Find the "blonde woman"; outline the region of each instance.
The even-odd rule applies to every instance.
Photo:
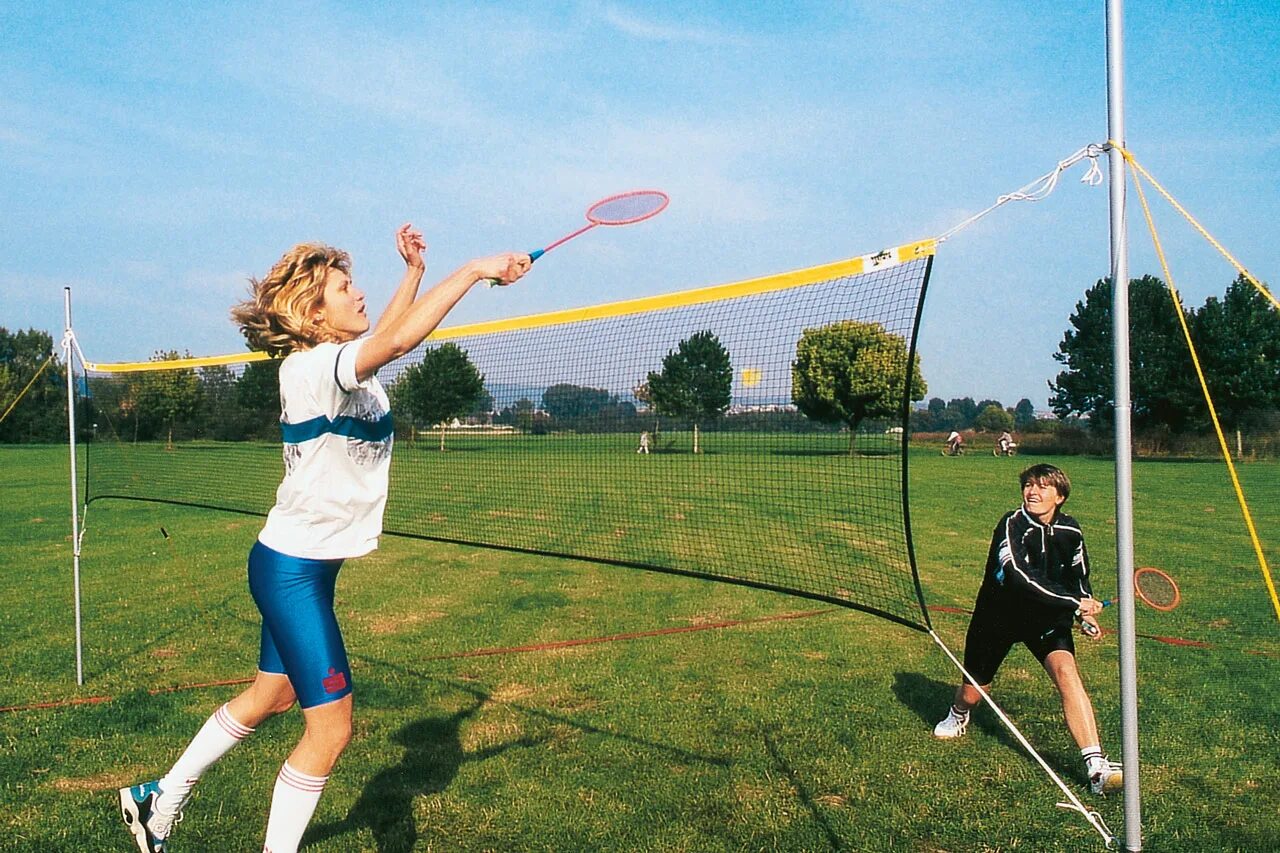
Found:
[[[248,559],[249,587],[263,618],[257,676],[250,687],[214,712],[170,770],[158,780],[119,790],[122,814],[142,853],[161,853],[192,789],[204,771],[269,717],[300,705],[306,726],[302,738],[283,764],[275,784],[263,851],[295,852],[334,765],[350,739],[353,707],[351,671],[333,607],[336,576],[344,559],[365,555],[377,547],[386,497],[393,430],[387,397],[376,376],[378,369],[418,346],[474,284],[487,279],[510,285],[530,269],[530,256],[511,252],[468,262],[418,298],[426,247],[421,234],[406,223],[395,236],[407,269],[390,303],[370,335],[364,295],[351,281],[351,260],[345,252],[320,244],[299,244],[285,254],[262,280],[252,280],[249,298],[231,310],[251,348],[284,357],[279,372],[285,474],[274,505]]]

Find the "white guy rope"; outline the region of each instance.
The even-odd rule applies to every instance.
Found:
[[[1098,812],[1086,808],[1076,795],[1062,780],[1033,747],[1012,721],[976,681],[934,631],[930,630],[929,634],[962,674],[965,680],[976,689],[1006,727],[1065,795],[1070,802],[1055,804],[1059,807],[1077,811],[1084,816],[1104,840],[1108,850],[1112,847],[1115,839]]]
[[[958,224],[935,239],[939,244],[983,218],[1004,204],[1015,201],[1028,201],[1033,202],[1042,200],[1053,192],[1063,172],[1086,158],[1091,161],[1089,169],[1081,179],[1082,183],[1097,186],[1103,182],[1103,176],[1098,165],[1098,159],[1105,150],[1105,145],[1090,143],[1058,163],[1055,169],[1013,192],[999,196],[994,204]]]

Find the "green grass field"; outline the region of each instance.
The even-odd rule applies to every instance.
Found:
[[[935,742],[928,730],[945,709],[957,675],[927,635],[865,614],[748,588],[606,565],[389,537],[377,553],[343,567],[338,606],[357,681],[356,736],[325,792],[308,837],[308,850],[929,851],[1102,849],[1097,836],[1079,817],[1054,806],[1061,795],[988,712],[978,711],[970,736],[957,743]],[[114,805],[114,788],[159,775],[234,685],[150,691],[247,677],[255,663],[258,623],[242,564],[262,521],[245,515],[123,501],[97,501],[89,508],[83,567],[86,685],[75,686],[66,449],[0,449],[0,540],[7,544],[0,595],[0,707],[56,701],[60,707],[0,713],[0,811],[4,850],[131,850]],[[1142,462],[1135,468],[1136,562],[1163,567],[1178,577],[1185,601],[1174,613],[1138,612],[1146,849],[1268,851],[1280,848],[1279,629],[1222,465]],[[1028,459],[944,458],[923,449],[912,458],[912,522],[929,604],[964,608],[972,603],[993,522],[1017,500],[1016,473]],[[206,775],[174,836],[173,851],[258,850],[275,773],[300,731],[299,716],[271,720]],[[1087,798],[1054,692],[1026,651],[1017,651],[996,679],[997,698],[1047,759]],[[1099,594],[1114,593],[1113,484],[1108,460],[1062,460],[1076,484],[1070,507],[1088,533]],[[1108,748],[1119,753],[1117,647],[1112,635],[1080,651]],[[1255,462],[1241,471],[1270,561],[1280,564],[1280,464]],[[959,653],[965,616],[939,611],[934,628]],[[467,653],[631,634],[643,636],[550,649],[477,655]],[[1121,833],[1122,801],[1117,795],[1096,803],[1114,832]]]

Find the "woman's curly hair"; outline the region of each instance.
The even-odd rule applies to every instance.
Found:
[[[317,243],[301,243],[286,252],[263,279],[250,279],[250,297],[231,308],[231,317],[240,328],[251,350],[264,351],[273,356],[285,355],[332,339],[330,333],[312,319],[316,309],[322,306],[326,278],[330,269],[336,269],[350,275],[351,259],[345,251]]]

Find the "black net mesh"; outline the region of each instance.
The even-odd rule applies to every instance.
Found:
[[[920,382],[909,394],[911,349],[931,256],[856,274],[831,275],[829,268],[777,277],[785,288],[702,302],[711,290],[664,298],[660,307],[626,313],[582,310],[588,320],[514,321],[501,331],[445,330],[378,374],[391,398],[397,434],[384,528],[389,533],[598,560],[748,584],[860,608],[915,627],[927,625],[913,563],[906,514],[904,425],[908,396],[924,396]],[[87,499],[115,497],[174,502],[265,515],[282,474],[274,362],[88,375],[84,415],[98,427],[88,455]],[[857,330],[863,355],[820,348],[832,364],[811,373],[797,353],[803,339],[823,330]],[[481,376],[483,390],[453,401],[440,399],[439,386],[466,387],[469,369]],[[831,408],[865,414],[851,430]],[[795,404],[801,378],[811,397],[807,414]],[[863,374],[884,374],[879,390],[870,389]]]

